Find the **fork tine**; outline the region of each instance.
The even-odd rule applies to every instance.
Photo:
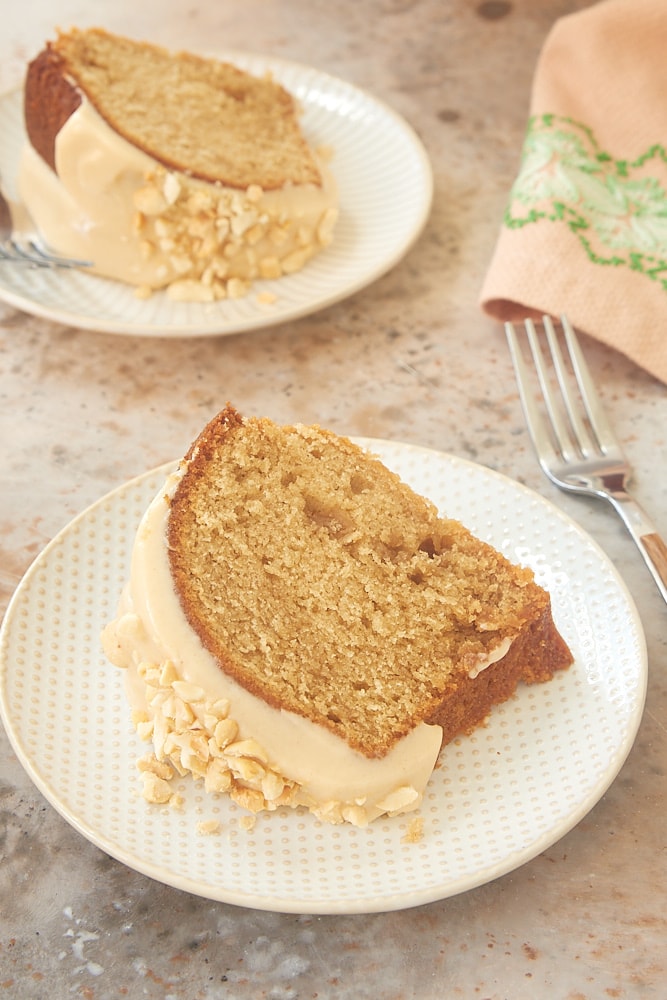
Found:
[[[526,319],[524,325],[546,410],[548,414],[558,453],[567,461],[575,461],[581,454],[576,437],[572,437],[573,425],[564,420],[562,414],[563,410],[560,392],[555,392],[549,377],[549,366],[543,353],[533,319]],[[547,344],[553,355],[553,345],[548,339]],[[551,357],[552,363],[555,367],[555,359]]]
[[[578,451],[584,457],[589,455],[591,451],[597,452],[598,448],[597,438],[591,435],[590,426],[583,420],[581,402],[583,398],[583,392],[581,398],[574,391],[575,385],[581,390],[578,377],[576,383],[567,370],[554,324],[551,316],[545,315],[542,322],[554,369],[562,397],[561,401],[571,428]],[[573,367],[576,377],[576,369],[573,362]]]
[[[9,242],[12,249],[20,258],[36,266],[47,267],[73,268],[90,266],[91,262],[68,257],[63,257],[51,253],[44,249],[33,239],[28,240],[29,251],[17,240],[12,238]]]
[[[7,260],[21,260],[35,267],[50,267],[49,262],[45,259],[41,259],[33,254],[29,253],[19,244],[13,238],[9,242],[9,249],[4,246],[3,258]]]
[[[602,452],[621,451],[618,442],[605,413],[575,332],[567,317],[564,314],[561,318],[561,323],[574,372],[592,431]]]
[[[52,253],[44,248],[34,239],[30,239],[28,242],[33,253],[37,255],[39,259],[44,261],[48,264],[64,268],[91,267],[92,261],[69,257],[63,257],[56,253]]]
[[[29,250],[20,242],[13,237],[5,243],[0,243],[0,260],[15,262],[22,262],[32,267],[68,269],[85,268],[92,266],[90,261],[60,256],[49,252],[43,248],[33,239],[28,240]]]
[[[536,403],[536,399],[530,388],[531,378],[531,371],[523,356],[515,329],[511,322],[505,322],[505,330],[511,357],[515,372],[520,399],[529,432],[531,438],[540,463],[547,474],[549,464],[559,458],[546,423]]]

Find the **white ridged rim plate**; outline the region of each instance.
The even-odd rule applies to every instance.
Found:
[[[228,799],[210,796],[189,779],[177,785],[186,802],[182,813],[143,801],[135,762],[148,748],[134,734],[120,672],[105,660],[98,641],[102,626],[114,615],[119,593],[127,577],[133,537],[140,517],[172,466],[155,469],[109,494],[72,521],[37,558],[14,595],[3,624],[0,647],[0,706],[5,726],[20,761],[44,796],[83,836],[130,867],[164,883],[212,899],[260,909],[307,913],[352,913],[399,909],[448,897],[501,876],[537,855],[570,830],[595,804],[618,773],[634,741],[643,710],[647,676],[645,640],[634,604],[611,562],[583,530],[542,497],[486,467],[426,449],[384,441],[360,439],[415,488],[515,560],[531,566],[552,595],[555,620],[576,656],[574,665],[547,684],[521,688],[512,700],[494,710],[487,726],[445,747],[422,804],[423,836],[418,843],[405,842],[410,816],[376,821],[366,829],[322,824],[306,812],[286,810],[260,815],[251,833],[241,829],[239,808]],[[206,836],[197,831],[199,821],[220,820],[220,833]]]
[[[140,301],[129,286],[76,271],[33,269],[0,260],[0,299],[27,312],[69,325],[111,333],[171,337],[232,334],[275,325],[313,313],[356,293],[392,268],[416,241],[429,216],[433,191],[432,171],[425,149],[410,126],[386,105],[353,85],[306,66],[257,55],[226,53],[222,57],[257,75],[269,70],[299,101],[303,110],[302,127],[312,146],[329,145],[334,153],[331,166],[339,188],[340,214],[333,242],[300,272],[273,282],[256,282],[245,298],[204,304],[171,302],[163,291]],[[0,98],[0,176],[5,194],[17,201],[16,180],[21,152],[25,141],[21,91],[13,91]],[[264,304],[257,297],[266,290],[278,295],[276,303]]]

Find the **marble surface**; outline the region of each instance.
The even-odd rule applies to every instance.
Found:
[[[170,0],[95,0],[27,0],[4,10],[0,49],[0,92],[20,83],[26,61],[58,25],[98,23],[121,32],[195,50],[250,49],[313,64],[372,92],[404,116],[420,135],[432,160],[436,190],[432,216],[420,241],[390,273],[345,302],[284,327],[224,338],[160,340],[91,333],[47,322],[0,304],[0,600],[2,611],[31,561],[55,533],[90,502],[136,474],[181,454],[204,422],[229,399],[247,413],[264,413],[279,421],[319,422],[341,433],[397,439],[441,449],[498,469],[547,496],[578,521],[613,559],[636,601],[646,634],[650,674],[646,709],[635,746],[615,782],[588,815],[553,847],[509,875],[459,896],[409,910],[363,916],[281,915],[215,903],[163,886],[115,862],[79,835],[41,798],[0,730],[0,995],[25,1000],[62,997],[271,1000],[445,998],[581,1000],[664,997],[667,984],[665,893],[666,798],[667,611],[630,538],[605,505],[558,494],[540,474],[527,439],[502,330],[481,315],[476,301],[518,159],[535,59],[555,18],[587,6],[583,0],[516,0],[512,3],[469,0],[278,0],[178,4]],[[667,389],[621,356],[587,340],[587,354],[635,469],[635,492],[667,535]]]

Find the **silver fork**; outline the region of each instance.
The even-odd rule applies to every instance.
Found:
[[[36,237],[31,234],[19,235],[14,229],[11,211],[5,198],[0,189],[0,261],[7,261],[25,264],[33,267],[52,268],[78,268],[91,266],[91,262],[53,254],[40,244]]]
[[[667,603],[667,546],[642,508],[625,488],[632,470],[606,417],[573,328],[565,316],[560,319],[561,337],[551,317],[542,318],[543,337],[539,336],[535,323],[530,319],[524,320],[524,334],[529,350],[525,353],[520,343],[520,336],[512,323],[506,323],[505,328],[526,422],[542,469],[552,482],[563,490],[602,498],[610,502],[622,519],[639,549],[663,597]]]

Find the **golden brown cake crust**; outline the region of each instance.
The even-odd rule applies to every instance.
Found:
[[[486,670],[473,679],[464,673],[455,681],[444,695],[440,704],[425,721],[443,726],[443,746],[456,737],[469,733],[486,719],[494,706],[502,703],[513,695],[519,683],[535,683],[549,681],[556,672],[570,666],[572,662],[571,652],[555,626],[549,604],[540,616],[518,635],[507,654],[491,669]]]
[[[243,189],[255,184],[268,191],[282,188],[286,183],[322,185],[320,171],[299,127],[297,106],[289,92],[268,77],[258,78],[227,63],[184,52],[171,53],[160,47],[93,28],[59,33],[29,66],[26,82],[25,120],[29,139],[53,170],[55,137],[84,94],[103,118],[119,134],[166,167],[212,183]]]
[[[55,138],[66,121],[81,103],[81,95],[67,78],[64,61],[50,43],[35,59],[29,63],[24,86],[24,118],[27,133],[30,143],[51,168],[55,172]]]
[[[172,575],[187,619],[226,673],[269,704],[301,714],[337,734],[367,757],[380,757],[422,720],[442,725],[446,741],[480,723],[494,704],[509,698],[519,681],[545,680],[573,661],[553,623],[549,595],[535,583],[531,571],[513,566],[499,552],[475,538],[458,522],[439,516],[433,505],[410,490],[397,476],[351,442],[316,427],[278,427],[266,419],[245,419],[230,405],[205,428],[186,456],[186,469],[171,503],[168,537]],[[507,656],[472,679],[481,658],[493,653],[506,640],[513,641]]]

